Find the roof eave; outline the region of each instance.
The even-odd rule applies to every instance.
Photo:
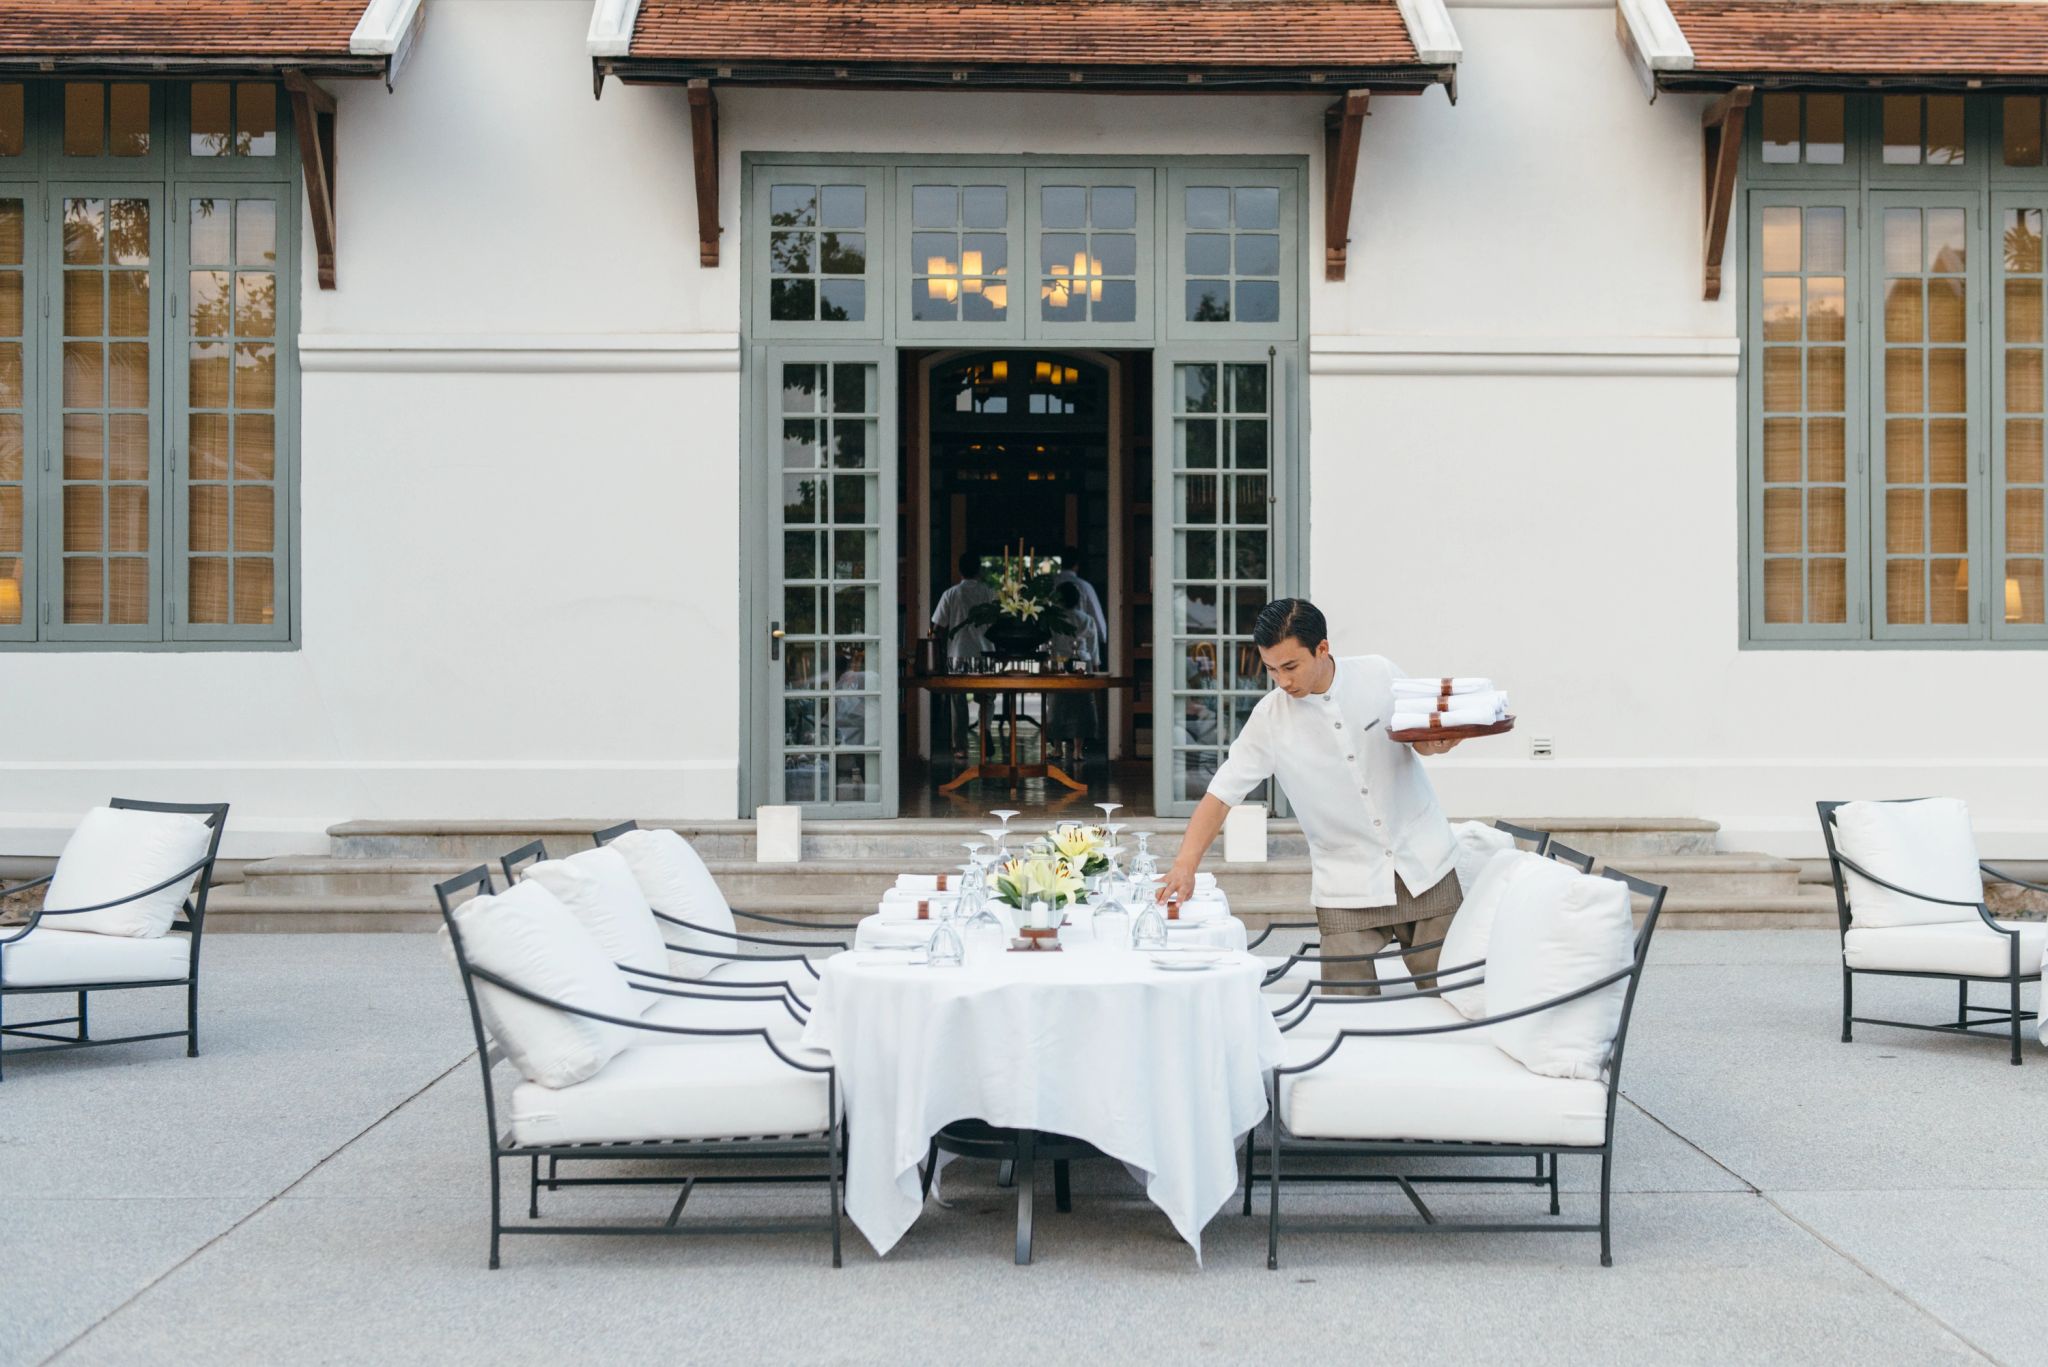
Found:
[[[1983,89],[2048,90],[2048,71],[1987,73],[1962,70],[1947,72],[1822,71],[1783,67],[1778,69],[1665,71],[1656,73],[1656,89],[1676,93],[1711,93],[1746,86],[1758,89],[1851,91],[1876,90],[1969,91]]]
[[[699,58],[599,57],[592,59],[599,82],[608,74],[628,83],[680,83],[698,79],[729,85],[865,89],[936,89],[1021,90],[1143,94],[1261,93],[1331,94],[1356,87],[1389,92],[1455,85],[1456,63],[1290,68],[1022,64],[882,63],[812,63],[732,61]]]
[[[0,70],[12,74],[45,74],[134,76],[223,75],[239,74],[274,75],[290,68],[314,76],[354,79],[382,77],[390,64],[385,57],[362,57],[333,53],[297,53],[199,54],[164,52],[96,52],[69,50],[61,52],[0,53]]]

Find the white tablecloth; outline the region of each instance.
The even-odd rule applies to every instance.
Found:
[[[1282,1040],[1260,988],[1261,964],[1239,952],[1215,970],[1181,973],[1159,970],[1145,955],[1078,947],[1058,953],[1004,953],[979,966],[937,969],[910,965],[901,954],[852,951],[827,960],[803,1043],[833,1054],[851,1130],[845,1210],[879,1254],[888,1252],[922,1211],[918,1171],[933,1134],[964,1118],[1081,1138],[1128,1165],[1199,1257],[1201,1230],[1238,1186],[1236,1144],[1266,1113],[1263,1073],[1279,1059]]]
[[[1169,944],[1178,947],[1198,947],[1243,952],[1248,940],[1245,926],[1230,914],[1227,898],[1220,892],[1187,904],[1183,920],[1168,922]],[[906,948],[927,943],[932,931],[932,922],[915,920],[915,901],[891,902],[858,923],[853,944],[854,949]],[[1062,940],[1086,941],[1090,936],[1092,911],[1085,905],[1067,911],[1072,924]],[[1001,906],[998,911],[1016,919],[1019,913]]]

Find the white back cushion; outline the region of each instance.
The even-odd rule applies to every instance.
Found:
[[[736,928],[731,910],[704,862],[681,836],[669,829],[629,831],[606,846],[624,857],[648,903],[655,911],[714,930],[730,932]],[[739,946],[733,941],[672,926],[663,927],[667,942],[687,948],[733,953]],[[681,977],[703,977],[715,969],[721,960],[681,954],[670,961],[672,972]]]
[[[559,900],[540,883],[527,880],[498,895],[477,897],[455,909],[452,915],[469,962],[522,987],[565,1004],[626,1019],[638,1018],[649,994],[636,993],[593,936]],[[477,980],[476,987],[485,1024],[515,1067],[529,1080],[550,1088],[567,1087],[593,1076],[634,1039],[633,1033],[606,1023],[572,1015]]]
[[[1513,882],[1524,876],[1547,876],[1547,870],[1563,870],[1557,863],[1526,851],[1494,851],[1473,884],[1469,885],[1445,935],[1438,961],[1445,970],[1487,959],[1495,920]],[[1444,1000],[1468,1019],[1477,1019],[1487,1014],[1487,994],[1484,982],[1475,986],[1442,993]],[[1452,981],[1468,980],[1488,971],[1484,968],[1447,975]]]
[[[530,867],[523,876],[545,887],[574,915],[613,962],[657,973],[668,972],[668,956],[657,922],[624,856],[611,848],[597,848],[560,860],[545,860]],[[656,998],[642,993],[650,1004]]]
[[[1943,898],[1979,903],[1985,894],[1967,807],[1961,800],[1939,798],[1905,802],[1848,802],[1835,810],[1837,851],[1879,877],[1905,888]],[[1854,926],[1869,929],[1980,919],[1972,906],[1949,906],[1893,892],[1845,868],[1844,874]]]
[[[1498,854],[1517,849],[1514,837],[1486,823],[1476,822],[1458,822],[1451,826],[1456,843],[1455,864],[1460,890],[1469,895],[1487,864]]]
[[[1512,880],[1495,919],[1489,947],[1486,998],[1489,1016],[1496,1017],[1561,996],[1627,967],[1633,958],[1633,937],[1628,888],[1617,881],[1573,872],[1550,860],[1562,879],[1526,872]],[[1565,1004],[1491,1026],[1492,1042],[1533,1072],[1552,1077],[1598,1079],[1618,1029],[1626,985],[1624,980]]]
[[[206,852],[212,835],[203,819],[192,815],[100,807],[90,810],[67,842],[43,903],[52,909],[98,905],[154,885],[198,861]],[[196,875],[147,896],[106,910],[50,918],[41,923],[50,929],[144,938],[163,936],[170,928],[182,902],[196,880]]]

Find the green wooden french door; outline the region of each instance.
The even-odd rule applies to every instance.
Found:
[[[756,801],[801,805],[808,816],[855,817],[893,816],[897,807],[897,461],[895,369],[874,346],[790,345],[755,352],[764,374],[755,391],[766,399],[757,437],[767,487],[761,504],[772,523],[750,644],[766,661],[754,732]]]

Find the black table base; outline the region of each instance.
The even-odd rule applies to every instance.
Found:
[[[994,1159],[1013,1175],[1017,1192],[1016,1265],[1029,1265],[1032,1260],[1032,1227],[1036,1161],[1045,1160],[1053,1163],[1056,1209],[1062,1213],[1071,1212],[1070,1161],[1100,1153],[1093,1145],[1079,1139],[1031,1130],[992,1126],[980,1120],[966,1120],[947,1125],[932,1140],[922,1175],[923,1193],[928,1196],[941,1151],[961,1157]]]

